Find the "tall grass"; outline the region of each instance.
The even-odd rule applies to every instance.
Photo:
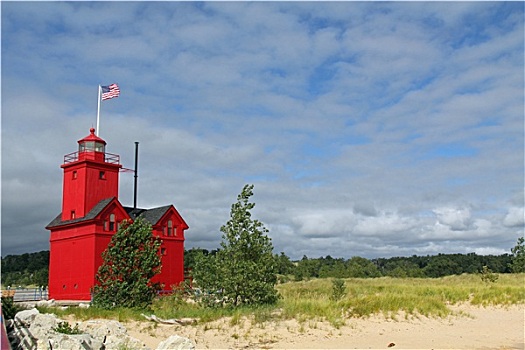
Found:
[[[335,327],[341,326],[350,317],[365,317],[375,314],[380,314],[394,318],[400,314],[417,316],[422,315],[430,317],[445,317],[452,312],[450,305],[461,303],[468,303],[481,306],[525,304],[525,274],[500,274],[497,282],[488,284],[483,282],[479,275],[450,276],[436,279],[422,278],[394,278],[386,277],[370,279],[351,278],[345,280],[345,294],[338,300],[332,299],[333,289],[332,279],[315,279],[308,281],[283,283],[277,286],[281,297],[276,305],[230,309],[226,308],[204,308],[197,304],[187,303],[178,295],[161,297],[155,300],[150,310],[139,311],[126,309],[106,310],[93,308],[85,309],[72,308],[58,313],[72,314],[79,319],[100,318],[109,318],[121,321],[133,319],[144,320],[140,313],[152,313],[161,318],[195,318],[204,323],[228,316],[232,326],[240,324],[243,318],[249,318],[252,323],[259,324],[272,320],[295,319],[303,323],[309,320],[322,320],[330,322]],[[54,308],[48,312],[58,312]]]
[[[406,315],[419,315],[443,317],[448,315],[452,312],[448,305],[468,302],[474,305],[486,306],[491,305],[509,305],[525,303],[525,274],[501,275],[498,281],[489,285],[482,282],[479,275],[472,275],[450,276],[438,279],[418,278],[391,278],[387,277],[372,279],[345,279],[346,296],[336,302],[330,300],[331,291],[331,279],[317,279],[305,282],[296,282],[283,284],[278,286],[279,291],[283,297],[280,304],[286,317],[296,317],[300,315],[312,318],[323,318],[335,324],[349,317],[361,317],[381,313],[389,317],[402,313]]]
[[[133,320],[144,320],[144,317],[140,315],[145,311],[143,310],[125,308],[118,308],[109,310],[92,307],[88,308],[70,307],[66,308],[46,307],[37,307],[41,313],[52,313],[60,317],[70,315],[74,316],[77,320],[86,320],[99,318],[116,320],[122,322]]]

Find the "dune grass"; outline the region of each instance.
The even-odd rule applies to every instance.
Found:
[[[77,319],[108,318],[122,321],[134,319],[143,320],[141,313],[148,314],[152,313],[161,318],[195,318],[204,323],[226,317],[230,318],[229,323],[233,326],[241,323],[244,318],[250,319],[253,324],[263,324],[268,321],[275,320],[295,319],[302,323],[313,320],[327,321],[337,328],[344,324],[351,317],[365,317],[376,314],[382,314],[390,318],[395,318],[401,314],[408,316],[446,317],[452,313],[450,305],[465,303],[480,306],[525,304],[525,274],[501,274],[496,283],[486,283],[481,280],[479,275],[450,276],[436,279],[424,278],[394,278],[386,277],[369,279],[353,278],[344,280],[346,293],[337,302],[332,299],[333,286],[332,279],[315,279],[308,281],[283,283],[277,286],[281,298],[275,306],[242,307],[234,309],[222,308],[204,308],[197,304],[184,302],[179,295],[161,297],[155,300],[150,310],[131,310],[127,309],[105,310],[93,308],[86,309],[70,308],[59,313],[74,314]],[[49,311],[57,314],[56,308]]]
[[[70,315],[79,320],[99,319],[97,318],[106,319],[112,319],[121,322],[136,320],[144,320],[144,317],[140,315],[145,311],[126,308],[117,308],[109,310],[93,307],[88,308],[70,307],[66,308],[50,307],[39,307],[36,308],[42,313],[48,313],[57,315],[59,317]]]
[[[496,305],[501,305],[505,306],[525,303],[525,274],[500,275],[498,282],[489,284],[482,282],[479,275],[472,275],[450,276],[438,279],[418,278],[392,278],[386,277],[371,279],[345,279],[346,294],[341,300],[334,302],[330,300],[331,286],[331,279],[318,279],[305,282],[288,283],[279,286],[279,291],[283,297],[281,304],[284,314],[292,317],[300,314],[312,317],[323,317],[331,322],[336,322],[340,318],[368,316],[374,314],[382,314],[388,317],[402,313],[406,315],[418,315],[442,317],[449,315],[452,310],[447,306],[462,303],[468,303],[481,306]]]

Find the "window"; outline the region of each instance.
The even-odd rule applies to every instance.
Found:
[[[95,151],[98,152],[104,152],[105,150],[104,144],[99,142],[95,142]]]
[[[74,209],[72,212],[71,210],[71,220],[75,219],[76,217]]]
[[[115,229],[115,215],[113,214],[110,215],[109,226],[109,231],[114,231]]]
[[[90,151],[96,150],[95,149],[95,142],[93,141],[86,141],[79,144],[79,152]]]
[[[72,179],[77,179],[77,171],[76,170],[72,172]]]
[[[173,234],[173,224],[172,220],[168,220],[167,233],[168,236],[172,236]]]
[[[109,223],[106,219],[104,222],[104,231],[108,231],[109,229]]]
[[[100,171],[99,174],[99,179],[105,179],[105,171]]]
[[[161,252],[160,250],[161,255],[166,255],[166,248],[161,248]]]

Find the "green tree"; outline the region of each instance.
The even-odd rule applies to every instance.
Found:
[[[365,278],[380,277],[381,273],[377,267],[373,262],[365,258],[355,256],[347,261],[347,269],[348,277]]]
[[[436,278],[446,276],[448,275],[461,274],[461,267],[448,256],[444,254],[438,254],[438,256],[434,256],[428,264],[423,270],[426,276],[429,277]]]
[[[249,198],[253,195],[253,185],[245,185],[241,193],[237,198],[237,202],[232,205],[230,215],[230,220],[221,228],[222,236],[221,248],[214,256],[201,254],[196,260],[194,272],[194,280],[203,291],[204,296],[210,295],[207,304],[226,305],[237,306],[243,304],[253,305],[274,303],[279,298],[274,286],[277,281],[277,267],[276,260],[272,253],[273,247],[270,239],[267,235],[268,231],[260,221],[251,219],[251,211],[256,204],[249,202]]]
[[[521,273],[525,272],[525,241],[524,237],[519,237],[517,241],[516,246],[511,249],[512,259],[510,265],[511,271],[515,273]]]
[[[291,274],[294,272],[295,266],[288,256],[283,252],[281,252],[280,255],[275,254],[275,257],[277,265],[277,273],[284,275]]]
[[[94,288],[93,305],[109,309],[115,307],[144,308],[150,305],[157,292],[161,288],[159,284],[151,282],[152,277],[159,273],[161,268],[161,259],[158,252],[162,241],[157,237],[153,236],[151,224],[139,216],[133,223],[124,221],[118,231],[113,235],[107,249],[102,253],[103,262],[98,271],[96,277],[98,283]]]

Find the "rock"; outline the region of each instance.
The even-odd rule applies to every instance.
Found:
[[[145,345],[139,340],[128,335],[126,329],[120,322],[112,320],[91,320],[78,323],[78,329],[85,333],[83,334],[69,334],[59,333],[55,330],[62,321],[52,314],[40,314],[37,309],[31,309],[22,311],[16,314],[14,320],[10,325],[12,329],[8,335],[13,344],[17,344],[12,349],[49,349],[51,346],[53,350],[78,350],[121,349],[125,348],[134,349],[145,349]],[[176,349],[194,349],[194,347],[180,347]],[[172,349],[170,347],[163,349]]]
[[[50,334],[48,339],[39,339],[37,346],[38,349],[45,349],[49,348],[49,344],[51,345],[53,350],[73,350],[100,349],[102,346],[102,342],[95,339],[88,334],[71,335],[65,334],[57,333],[55,334]]]
[[[40,314],[39,312],[36,308],[32,308],[34,309],[19,311],[15,316],[14,320],[24,326],[29,326],[38,314]]]
[[[115,349],[122,348],[139,349],[144,348],[145,345],[139,340],[128,335],[125,327],[120,322],[112,320],[89,320],[79,324],[79,329],[92,335],[96,339],[104,343],[106,349]]]
[[[37,302],[36,301],[36,306],[39,307],[51,307],[55,305],[55,303],[54,299],[50,299],[52,300],[41,300]]]
[[[121,337],[127,335],[127,331],[125,327],[119,322],[114,320],[88,320],[79,324],[79,328],[84,331],[93,335],[93,336],[102,338],[105,336],[112,336]]]
[[[90,304],[88,303],[81,303],[77,306],[80,308],[86,309],[90,307]]]
[[[36,303],[34,302],[20,302],[18,303],[21,308],[27,309],[31,309],[36,308]]]
[[[59,321],[55,315],[51,314],[38,314],[34,319],[29,327],[29,331],[34,337],[38,339],[42,338],[46,338],[50,332],[55,332],[54,330],[57,326]]]
[[[176,335],[172,335],[167,339],[161,342],[158,346],[156,350],[194,350],[195,346],[191,340],[187,338]]]

